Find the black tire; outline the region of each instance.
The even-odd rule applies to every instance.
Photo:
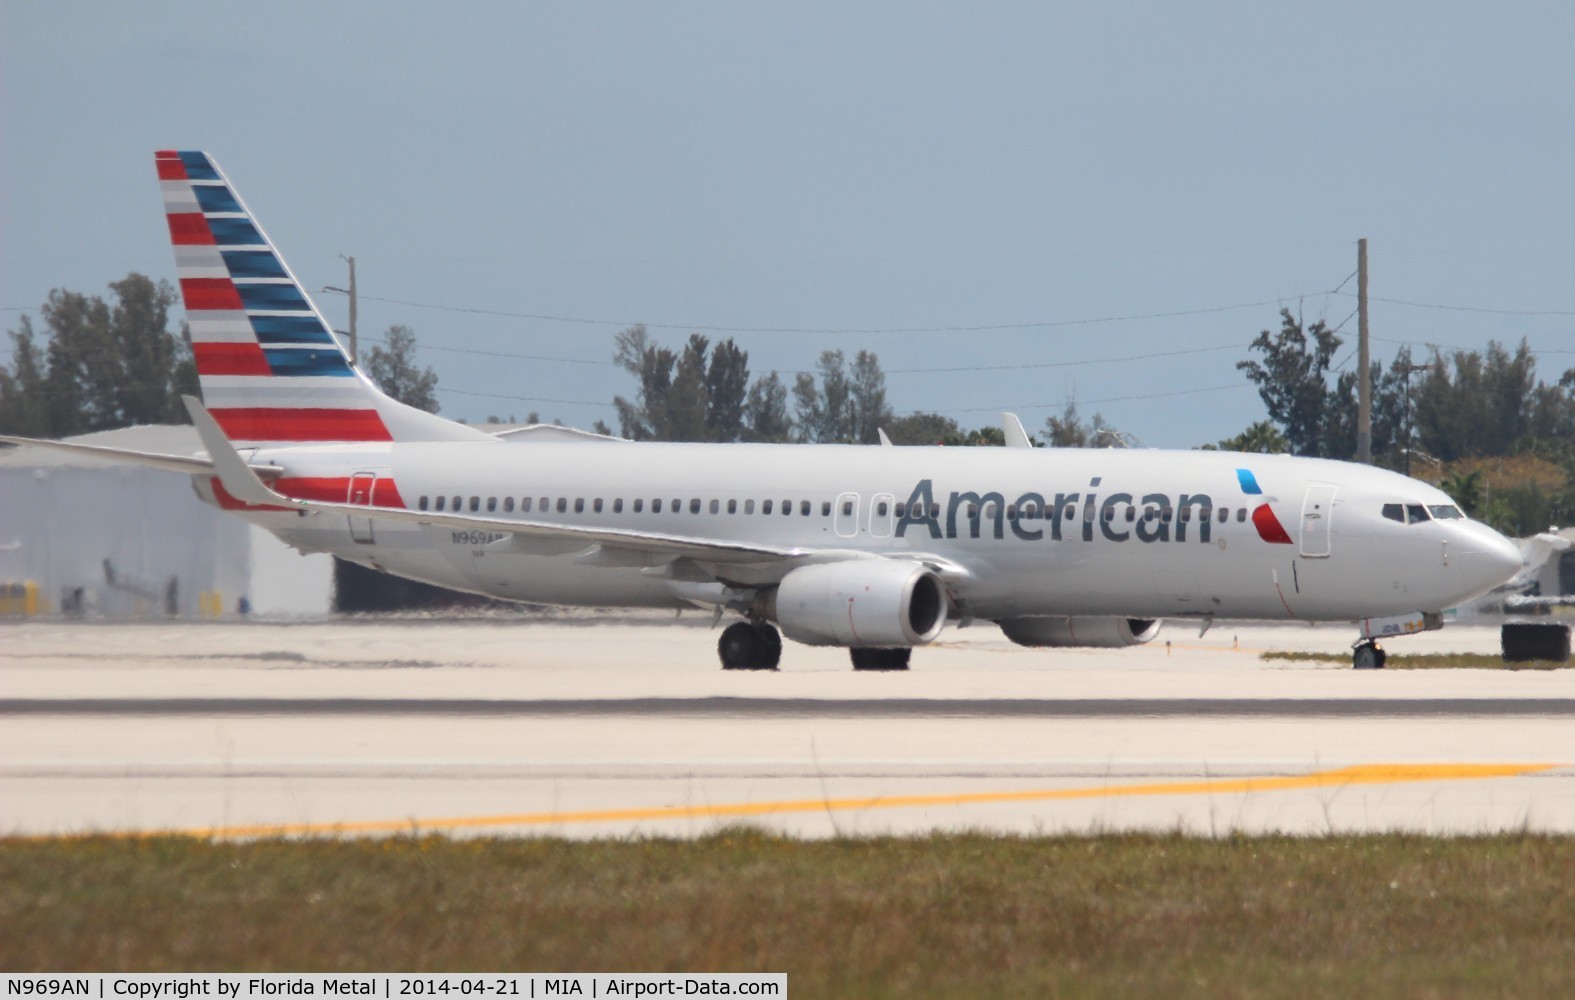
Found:
[[[769,625],[746,622],[737,622],[725,629],[718,642],[718,652],[723,670],[775,670],[780,660],[781,650],[781,639],[775,628]]]
[[[1353,652],[1353,668],[1358,670],[1371,669],[1383,669],[1387,657],[1383,649],[1375,643],[1364,642],[1357,645]]]
[[[904,671],[909,669],[910,648],[900,647],[896,648],[851,648],[850,653],[853,669],[857,671]]]

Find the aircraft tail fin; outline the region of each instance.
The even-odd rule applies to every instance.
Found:
[[[283,443],[473,440],[488,438],[479,431],[399,403],[381,392],[345,355],[323,317],[211,157],[204,152],[164,150],[155,155],[203,399],[227,439],[243,447]]]

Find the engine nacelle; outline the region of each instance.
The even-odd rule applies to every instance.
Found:
[[[774,594],[768,598],[767,615],[775,620],[788,638],[807,644],[871,648],[909,647],[930,642],[939,634],[946,619],[947,602],[942,584],[934,573],[915,563],[886,560],[857,560],[802,567],[786,574]]]
[[[1000,620],[998,624],[1007,637],[1016,644],[1032,647],[1088,647],[1111,648],[1143,644],[1157,636],[1161,626],[1160,620],[1119,617],[1033,617]]]

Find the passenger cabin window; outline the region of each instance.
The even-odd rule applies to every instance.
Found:
[[[832,503],[829,501],[823,501],[821,507],[821,517],[827,517],[831,516]],[[899,516],[902,516],[902,505],[898,506]]]
[[[615,498],[613,502],[612,511],[615,514],[622,514],[624,503],[622,498]]]
[[[714,515],[719,513],[720,509],[720,501],[714,499],[709,502],[709,508],[708,506],[709,513]]]
[[[660,514],[662,511],[662,500],[658,498],[652,500],[651,507],[651,512],[654,514]]]
[[[671,503],[671,509],[674,514],[682,514],[682,500],[678,498],[674,498]]]
[[[801,516],[810,516],[812,510],[812,506],[810,501],[805,500],[800,502],[800,512]]]
[[[487,512],[492,513],[496,512],[497,508],[497,497],[488,497],[486,506]]]
[[[523,497],[520,502],[520,511],[523,513],[530,513],[532,509],[532,498],[528,497]]]
[[[842,505],[842,514],[844,517],[853,515],[853,501],[844,501]]]
[[[792,515],[793,502],[790,500],[783,500],[782,512],[784,516]]]
[[[1248,510],[1244,507],[1237,510],[1237,519],[1238,523],[1242,523],[1246,521]]]
[[[770,515],[773,511],[773,501],[769,500],[762,501],[761,507],[761,512],[765,515]]]
[[[876,511],[877,517],[886,517],[888,512],[888,505],[886,501],[882,501],[877,504]],[[993,504],[991,506],[993,509]]]
[[[584,498],[576,498],[574,502],[574,512],[578,514],[584,512]]]
[[[435,510],[440,512],[445,510],[446,500],[447,498],[441,496],[435,497]]]
[[[503,503],[503,508],[506,513],[512,513],[514,509],[514,499],[511,497],[505,497]]]
[[[598,497],[593,500],[593,512],[600,514],[603,510],[603,499]]]
[[[1217,519],[1220,524],[1226,524],[1229,518],[1229,508],[1222,507],[1218,510]]]
[[[559,513],[566,513],[567,509],[567,498],[559,497],[556,501],[556,511]]]
[[[737,513],[738,503],[736,499],[730,499],[727,503],[727,513],[730,515],[734,515]]]
[[[690,510],[691,514],[699,514],[701,510],[701,500],[697,499],[691,499],[690,504]]]
[[[423,496],[419,498],[418,505],[418,509],[422,511],[427,511],[429,504],[428,497]]]
[[[633,513],[643,513],[643,505],[644,503],[643,498],[636,498],[633,502]]]

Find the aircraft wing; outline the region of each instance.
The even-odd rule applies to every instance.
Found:
[[[0,435],[0,442],[18,446],[37,447],[125,464],[137,465],[193,475],[214,475],[214,464],[210,459],[193,456],[172,455],[73,442],[8,435]],[[276,466],[246,466],[259,476],[276,477],[284,471]]]
[[[38,447],[129,464],[134,464],[189,474],[212,474],[213,464],[210,460],[196,457],[167,455],[72,442],[31,438],[7,435],[0,435],[0,442],[21,446]]]

